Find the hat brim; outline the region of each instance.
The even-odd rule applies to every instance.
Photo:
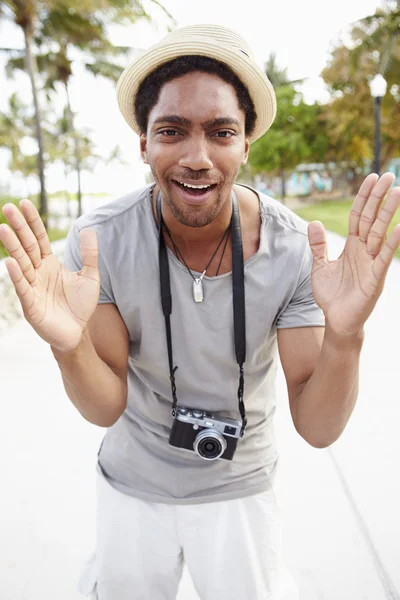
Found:
[[[192,55],[206,56],[220,61],[228,65],[246,87],[254,104],[256,115],[256,121],[254,129],[249,139],[250,144],[263,135],[269,128],[273,122],[276,114],[276,99],[274,90],[270,82],[261,69],[244,52],[237,49],[230,49],[209,40],[194,36],[188,41],[171,41],[154,46],[139,57],[122,73],[117,85],[117,98],[119,107],[124,118],[128,124],[136,133],[140,135],[140,129],[136,121],[134,108],[136,96],[141,83],[150,73],[163,64],[181,56]]]

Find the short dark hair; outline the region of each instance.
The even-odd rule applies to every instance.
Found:
[[[247,89],[236,74],[224,63],[206,56],[192,55],[179,57],[163,64],[148,75],[140,85],[135,101],[135,117],[141,131],[146,133],[148,121],[148,116],[151,110],[157,103],[162,86],[167,82],[191,72],[197,71],[215,74],[234,87],[240,108],[245,111],[245,131],[246,135],[251,135],[254,129],[257,116],[255,110],[253,102]]]

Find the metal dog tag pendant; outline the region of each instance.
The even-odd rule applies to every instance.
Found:
[[[202,278],[198,278],[193,280],[193,297],[195,302],[203,302],[204,297],[203,293]]]
[[[195,302],[203,302],[204,297],[203,292],[202,280],[206,272],[206,270],[205,269],[199,278],[195,278],[193,282],[193,297]]]

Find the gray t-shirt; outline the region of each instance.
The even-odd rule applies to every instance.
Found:
[[[280,203],[263,194],[259,194],[261,222],[259,251],[245,262],[246,330],[247,354],[245,366],[245,390],[244,399],[248,421],[245,436],[239,440],[233,460],[205,461],[194,452],[170,446],[168,441],[173,420],[165,326],[160,299],[158,252],[158,232],[151,205],[152,184],[81,217],[75,222],[68,236],[65,258],[65,266],[74,271],[82,269],[78,231],[85,227],[95,228],[98,237],[101,284],[99,303],[115,303],[129,332],[128,404],[125,412],[106,433],[98,457],[99,468],[111,484],[121,492],[149,501],[179,504],[201,503],[243,497],[261,492],[271,485],[277,462],[277,453],[273,423],[275,408],[275,380],[278,360],[277,343],[277,328],[324,326],[324,316],[312,297],[310,275],[312,262],[305,222]],[[195,303],[192,294],[192,279],[185,266],[168,250],[172,296],[171,326],[178,401],[179,405],[195,408],[240,420],[237,402],[238,368],[234,351],[231,273],[203,279],[204,303]]]

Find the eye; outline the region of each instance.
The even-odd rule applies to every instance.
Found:
[[[174,137],[179,134],[178,133],[176,130],[171,129],[168,129],[160,131],[159,130],[158,134],[168,137]]]
[[[215,134],[218,138],[223,139],[228,139],[236,135],[236,133],[232,131],[222,130],[224,131],[219,131]]]

